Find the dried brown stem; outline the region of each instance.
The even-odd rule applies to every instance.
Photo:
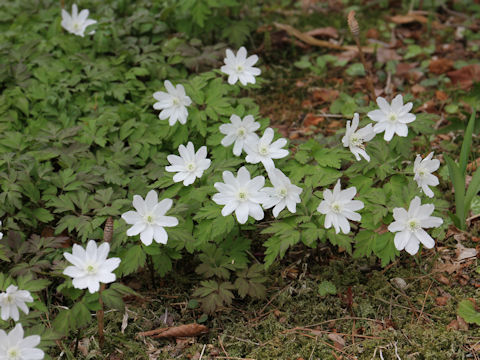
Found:
[[[102,283],[100,287],[99,294],[99,298],[100,310],[97,311],[98,332],[99,340],[99,346],[102,350],[105,342],[104,331],[104,304],[102,298],[102,293],[105,289],[106,285]],[[108,243],[112,242],[113,234],[113,221],[112,217],[108,217],[105,223],[104,230],[104,235],[103,240]]]

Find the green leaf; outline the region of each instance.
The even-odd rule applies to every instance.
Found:
[[[323,297],[323,296],[330,295],[335,295],[337,294],[337,290],[336,285],[329,281],[323,281],[319,284],[318,289],[318,294]]]
[[[476,196],[480,190],[480,167],[478,167],[473,176],[468,187],[465,197],[465,214],[468,214],[469,210],[470,210],[471,206],[474,196]]]
[[[480,312],[475,311],[474,305],[471,301],[467,300],[462,300],[459,304],[457,312],[459,316],[460,316],[468,323],[474,323],[478,325],[480,325]]]
[[[465,173],[462,173],[458,165],[448,156],[444,155],[449,170],[450,178],[452,179],[452,183],[455,190],[455,197],[456,213],[459,223],[455,224],[461,229],[465,229]]]
[[[44,223],[47,223],[53,220],[54,218],[54,216],[47,210],[42,208],[38,208],[33,211],[33,215],[34,215],[36,219]]]
[[[372,231],[366,230],[362,230],[356,235],[355,240],[355,250],[353,254],[353,258],[358,258],[371,255],[373,251],[375,243],[376,238],[376,234]]]
[[[121,262],[118,271],[123,275],[127,275],[132,273],[138,270],[138,268],[143,267],[146,261],[146,255],[141,245],[134,245],[127,250],[121,257]]]
[[[475,124],[476,111],[474,107],[465,132],[464,137],[461,149],[459,166],[461,174],[466,174],[466,170],[469,154],[470,156],[472,141],[472,137]]]

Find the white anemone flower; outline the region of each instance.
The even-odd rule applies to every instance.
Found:
[[[158,101],[152,106],[157,110],[162,110],[158,117],[162,120],[169,119],[169,125],[173,126],[177,121],[181,124],[185,124],[187,120],[188,114],[187,106],[191,105],[192,101],[190,97],[187,96],[183,85],[179,84],[174,87],[170,81],[167,79],[164,83],[167,92],[158,91],[153,94],[154,99]]]
[[[323,193],[324,199],[319,205],[317,209],[319,212],[326,215],[325,220],[325,228],[329,229],[333,225],[337,234],[341,231],[345,234],[350,233],[350,225],[348,220],[359,221],[361,220],[361,215],[356,212],[364,207],[363,201],[357,200],[352,200],[356,193],[356,187],[351,187],[341,191],[340,178],[334,187],[333,192],[326,188]]]
[[[245,86],[249,83],[255,84],[255,76],[261,75],[261,69],[252,66],[258,61],[258,56],[254,55],[247,57],[247,52],[245,47],[241,47],[238,51],[236,55],[229,49],[226,50],[226,57],[224,60],[225,65],[220,68],[222,72],[228,75],[228,83],[233,85],[239,80],[241,84]]]
[[[402,208],[394,208],[393,213],[394,220],[388,227],[389,232],[396,232],[394,240],[395,247],[400,251],[404,249],[410,254],[413,255],[417,253],[419,249],[420,242],[428,249],[434,248],[435,243],[434,239],[423,229],[438,227],[444,222],[440,217],[429,216],[434,212],[434,204],[429,204],[421,205],[421,199],[417,196],[411,202],[408,211]]]
[[[89,240],[85,249],[79,245],[73,244],[72,253],[64,253],[64,257],[74,266],[67,266],[62,273],[73,278],[72,285],[78,289],[88,289],[90,293],[94,293],[100,290],[100,283],[110,283],[115,281],[116,277],[113,271],[119,266],[121,259],[116,257],[107,259],[108,254],[110,250],[110,245],[106,242],[97,247],[97,243],[93,240]]]
[[[383,97],[379,97],[375,100],[380,109],[371,111],[366,115],[373,121],[377,122],[373,128],[374,132],[377,133],[385,132],[384,137],[385,141],[390,141],[393,137],[394,133],[405,138],[408,134],[408,128],[406,124],[413,122],[417,117],[409,111],[414,107],[412,101],[403,105],[403,97],[399,93],[392,101],[391,106]]]
[[[434,153],[432,152],[423,160],[420,155],[417,155],[414,164],[414,179],[418,185],[422,189],[426,196],[432,198],[434,195],[433,191],[428,186],[435,186],[439,184],[438,178],[431,173],[439,169],[440,161],[437,159],[432,159]]]
[[[29,307],[24,303],[29,302],[33,302],[33,299],[29,291],[23,290],[18,290],[18,286],[11,285],[7,287],[6,292],[0,293],[0,298],[1,316],[2,320],[7,320],[11,317],[15,321],[19,321],[19,311],[18,309],[22,310],[25,314],[29,314]]]
[[[281,149],[287,144],[287,140],[283,138],[278,139],[272,143],[274,136],[274,132],[272,128],[266,128],[263,135],[261,138],[252,139],[245,142],[245,148],[247,155],[245,160],[249,163],[255,164],[262,162],[266,170],[269,171],[276,167],[272,159],[278,159],[286,157],[289,152],[285,149]]]
[[[0,232],[0,241],[3,237],[3,234],[4,233]],[[0,227],[2,225],[2,221],[0,221]]]
[[[364,142],[369,141],[374,138],[375,134],[372,127],[372,124],[368,124],[368,125],[361,129],[357,130],[359,123],[359,113],[355,113],[350,127],[350,121],[347,121],[346,131],[345,135],[342,139],[343,147],[349,147],[350,150],[354,155],[357,161],[361,161],[360,155],[364,157],[366,161],[370,161],[370,157],[365,150]]]
[[[40,342],[41,340],[40,336],[36,335],[28,336],[24,338],[24,331],[21,324],[17,323],[15,327],[7,334],[4,330],[0,330],[0,359],[5,360],[39,360],[44,359],[44,352],[36,347]]]
[[[302,191],[302,188],[292,184],[289,178],[279,169],[272,169],[268,175],[273,187],[265,187],[262,191],[268,195],[268,200],[262,204],[265,210],[273,207],[273,214],[275,219],[286,206],[291,213],[296,213],[296,204],[301,202],[300,195]]]
[[[252,115],[248,115],[243,118],[243,120],[237,115],[233,114],[230,118],[231,124],[222,124],[219,128],[220,132],[226,136],[221,140],[221,144],[226,147],[234,143],[233,152],[235,156],[240,156],[244,148],[246,141],[253,141],[259,138],[254,132],[260,128],[260,123],[254,121],[254,117]]]
[[[158,243],[166,244],[168,240],[168,234],[163,227],[173,227],[178,225],[178,219],[172,216],[165,216],[165,214],[172,206],[174,202],[170,199],[164,199],[159,202],[157,193],[152,190],[147,193],[145,200],[139,195],[134,195],[133,200],[133,206],[138,211],[129,211],[121,215],[127,224],[134,225],[126,231],[128,236],[134,236],[140,234],[140,239],[147,247],[154,240]]]
[[[87,27],[96,23],[96,20],[88,19],[89,13],[89,9],[84,9],[78,13],[78,8],[76,4],[72,4],[72,14],[70,15],[66,10],[62,9],[62,17],[61,26],[70,33],[74,34],[78,36],[84,37],[84,33]],[[96,31],[91,31],[87,34],[94,34]]]
[[[250,214],[255,220],[261,220],[265,216],[261,204],[268,199],[265,193],[261,191],[265,183],[265,179],[262,175],[251,179],[249,171],[245,167],[241,167],[236,178],[230,171],[223,171],[223,179],[224,183],[220,182],[215,182],[214,187],[220,192],[213,195],[212,200],[219,205],[225,205],[221,212],[223,216],[227,216],[235,211],[237,221],[241,224],[245,224]]]
[[[206,158],[207,154],[207,150],[206,146],[202,146],[195,154],[194,146],[192,142],[188,142],[187,146],[180,145],[178,149],[180,156],[174,155],[168,155],[167,158],[171,165],[165,168],[167,172],[176,172],[173,178],[174,182],[178,182],[182,181],[185,186],[192,184],[196,178],[202,177],[204,171],[210,167],[211,160]]]

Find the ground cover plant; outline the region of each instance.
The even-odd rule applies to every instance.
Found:
[[[476,110],[480,103],[479,66],[477,62],[480,5],[475,2],[433,2],[343,1],[255,2],[187,0],[177,1],[41,1],[29,3],[15,0],[0,5],[0,216],[1,222],[0,259],[0,357],[8,359],[155,359],[170,358],[215,359],[453,359],[476,358],[480,348],[479,276],[478,255],[480,199],[479,122]]]

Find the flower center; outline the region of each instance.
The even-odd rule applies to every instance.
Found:
[[[397,114],[393,113],[390,113],[388,117],[388,120],[393,123],[394,122],[396,122],[398,118]]]
[[[244,70],[244,69],[243,65],[237,65],[236,70],[238,73],[243,72]]]
[[[175,106],[179,106],[181,103],[179,98],[177,97],[173,97],[172,100],[173,105]]]
[[[97,273],[97,266],[96,266],[92,264],[88,264],[90,265],[87,265],[85,269],[89,275],[91,275]]]
[[[154,221],[154,217],[150,214],[148,215],[146,215],[145,218],[145,222],[149,224],[153,224]]]
[[[419,169],[418,167],[417,173],[419,176],[423,178],[427,173],[426,169],[422,167],[420,167]]]
[[[259,152],[260,154],[266,156],[264,155],[268,155],[269,150],[267,145],[263,144],[262,143],[259,147]]]
[[[342,206],[341,204],[337,202],[333,202],[331,205],[331,209],[333,212],[338,214],[339,213],[342,211]]]
[[[9,360],[19,360],[21,354],[19,349],[17,348],[19,347],[13,347],[9,349],[8,348],[7,355]]]
[[[408,227],[410,231],[415,231],[419,229],[420,229],[420,224],[418,220],[416,219],[410,219],[407,224]]]
[[[188,171],[193,172],[196,168],[196,167],[195,163],[191,162],[187,164],[186,167]]]
[[[12,297],[9,293],[6,297],[5,301],[7,302],[5,303],[12,304],[14,301],[13,295]]]
[[[278,194],[280,197],[284,197],[283,198],[287,196],[287,190],[286,188],[282,188],[278,190]]]
[[[358,136],[357,134],[353,134],[350,138],[350,144],[356,147],[358,147],[363,144],[363,139]]]
[[[244,137],[246,134],[246,129],[243,127],[239,127],[237,130],[237,135],[240,137]]]
[[[248,195],[247,191],[242,189],[243,190],[239,190],[237,194],[237,199],[241,201],[246,201],[248,197]]]

